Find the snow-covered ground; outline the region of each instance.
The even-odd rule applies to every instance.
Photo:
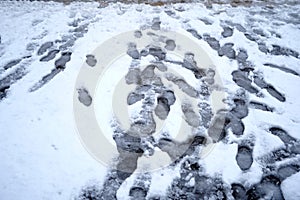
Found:
[[[300,200],[300,191],[296,187],[300,180],[300,164],[299,160],[300,146],[300,103],[298,99],[300,84],[300,41],[300,5],[277,4],[273,6],[232,7],[226,4],[217,5],[207,8],[201,3],[180,4],[161,6],[153,6],[142,4],[125,4],[117,3],[101,6],[97,3],[82,3],[78,2],[67,5],[51,2],[34,2],[0,1],[0,37],[0,133],[2,137],[0,141],[0,199],[64,199],[83,198],[83,193],[94,188],[93,194],[105,196],[102,191],[109,191],[112,186],[107,178],[116,176],[111,169],[94,159],[83,146],[78,135],[73,106],[73,98],[77,77],[88,56],[104,42],[124,32],[149,29],[154,32],[158,29],[181,33],[205,50],[214,64],[222,82],[217,89],[226,95],[227,115],[232,116],[226,130],[226,137],[216,143],[213,150],[205,158],[197,160],[191,155],[187,155],[180,162],[168,167],[144,174],[135,173],[125,180],[121,181],[116,196],[120,199],[130,199],[130,195],[137,196],[132,188],[142,182],[138,188],[146,192],[147,199],[182,199],[209,198],[222,199],[222,195],[230,199],[273,199]],[[187,83],[193,86],[199,81],[186,68],[177,70],[187,71]],[[184,168],[186,162],[195,162],[200,166],[195,176],[194,170]],[[180,105],[174,103],[175,112],[171,109],[170,116],[180,112]],[[114,89],[109,87],[113,85],[106,80],[107,95]],[[104,127],[109,127],[112,119],[108,114]],[[155,59],[148,55],[142,62]],[[132,58],[124,52],[126,60],[130,62]],[[167,120],[178,120],[177,114]],[[163,60],[164,64],[169,67],[173,65]],[[211,137],[207,129],[204,137]],[[126,71],[130,67],[125,65]]]

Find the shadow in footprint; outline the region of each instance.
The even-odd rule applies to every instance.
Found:
[[[298,76],[300,75],[295,71],[291,69],[281,66],[270,63],[265,63],[264,66],[267,66],[273,68],[278,69],[284,72],[288,73]]]
[[[39,56],[44,54],[47,50],[51,48],[54,44],[54,43],[50,41],[48,42],[47,42],[43,44],[42,44],[37,53],[38,56],[39,54]]]
[[[83,88],[79,88],[78,90],[77,88],[78,95],[78,99],[82,104],[86,106],[90,106],[92,103],[92,98],[89,93],[87,89]]]
[[[253,162],[252,148],[251,150],[248,146],[240,145],[238,147],[238,151],[236,156],[236,160],[238,165],[240,169],[244,171],[250,169],[251,166]]]
[[[256,88],[252,86],[252,81],[248,76],[247,72],[245,72],[240,70],[236,70],[232,72],[232,78],[235,83],[239,86],[243,88],[249,92],[252,93],[257,94],[259,92]]]
[[[259,110],[273,112],[274,110],[275,109],[271,107],[264,103],[254,101],[250,101],[249,106],[250,108],[259,109]]]

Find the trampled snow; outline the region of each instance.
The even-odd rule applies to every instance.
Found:
[[[263,98],[255,94],[247,93],[248,100],[262,102],[274,108],[274,112],[270,112],[249,108],[249,115],[242,120],[245,126],[244,134],[239,137],[230,133],[226,142],[218,142],[212,152],[201,161],[208,176],[221,176],[225,184],[242,183],[248,186],[259,182],[264,171],[260,158],[285,145],[280,139],[268,131],[271,126],[279,126],[293,137],[300,140],[300,103],[298,99],[300,84],[300,77],[277,68],[267,67],[265,63],[272,63],[292,70],[300,74],[300,57],[267,54],[259,50],[259,44],[263,44],[271,50],[273,44],[300,52],[300,28],[299,19],[300,5],[278,5],[274,7],[232,7],[228,5],[215,5],[211,8],[206,8],[203,4],[197,3],[157,6],[115,3],[101,9],[98,3],[72,3],[68,5],[52,2],[11,2],[1,1],[0,6],[0,34],[1,38],[0,49],[0,87],[10,85],[6,96],[0,102],[0,133],[2,137],[0,141],[0,191],[1,199],[73,199],[85,185],[102,184],[109,169],[98,162],[88,153],[82,144],[76,129],[73,110],[73,96],[75,83],[79,71],[86,59],[86,55],[90,54],[106,40],[121,33],[151,27],[153,18],[160,17],[162,30],[183,32],[204,49],[213,61],[222,80],[222,90],[226,92],[228,99],[233,96],[240,87],[233,81],[231,73],[239,68],[237,61],[220,55],[205,41],[196,39],[185,30],[192,29],[203,35],[208,34],[218,40],[221,46],[227,43],[234,43],[233,49],[237,52],[242,48],[246,50],[250,61],[255,67],[254,72],[262,74],[266,82],[285,95],[286,101],[280,102],[264,89],[255,86]],[[148,196],[165,194],[173,179],[179,175],[179,168],[169,167],[153,172]],[[71,60],[66,64],[65,69],[35,92],[28,91],[55,67],[55,60],[65,51],[72,52]],[[253,163],[249,171],[242,171],[236,163],[237,148],[244,140],[253,143]],[[53,41],[56,49],[65,41],[73,42],[48,62],[41,62],[37,52],[40,46],[49,41]],[[300,179],[299,172],[282,181],[281,188],[285,199],[299,199],[300,191],[296,188]],[[117,196],[120,199],[130,199],[129,192],[136,175],[135,173],[122,184]],[[100,89],[102,94],[112,95],[114,84],[108,74],[104,79]],[[172,123],[182,116],[177,115],[180,105],[175,104],[165,129],[173,129]],[[105,114],[100,116],[104,129],[109,129],[112,118],[109,108]],[[224,26],[234,27],[233,36],[224,38],[220,35]],[[243,31],[238,31],[237,24],[244,27],[248,33],[257,38],[253,41],[247,39]],[[186,72],[181,75],[191,78],[189,84],[195,86],[193,74],[183,69],[179,69]],[[4,69],[8,62],[21,58],[20,64]],[[129,66],[124,65],[125,71],[110,70],[122,76]],[[299,164],[299,154],[293,158],[287,157]],[[17,78],[14,73],[18,70],[25,74]],[[103,102],[109,104],[110,98],[103,97]],[[9,81],[2,81],[11,74],[14,74]],[[83,30],[73,31],[81,26]],[[252,79],[254,74],[249,73]]]

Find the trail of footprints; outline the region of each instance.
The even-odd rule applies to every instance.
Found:
[[[197,135],[185,144],[178,144],[170,138],[164,137],[157,141],[150,137],[151,143],[169,154],[174,160],[174,165],[180,165],[180,177],[174,179],[166,194],[151,196],[147,195],[150,186],[132,186],[128,195],[133,199],[203,199],[207,198],[222,199],[258,199],[263,198],[284,199],[280,186],[281,182],[290,176],[300,171],[300,166],[297,161],[291,161],[279,166],[273,164],[278,161],[295,158],[300,152],[300,142],[278,127],[270,127],[269,132],[279,137],[284,142],[285,147],[274,151],[258,159],[263,167],[264,171],[261,181],[253,185],[244,185],[240,183],[233,183],[229,185],[223,182],[221,177],[208,177],[195,154],[197,147],[205,146],[207,139],[203,136]],[[215,142],[224,142],[229,130],[238,137],[243,135],[245,127],[242,119],[247,116],[250,108],[269,112],[273,112],[274,108],[264,103],[250,100],[247,96],[247,92],[255,94],[261,98],[260,89],[264,89],[273,97],[282,102],[286,100],[285,96],[264,80],[263,75],[256,72],[249,61],[246,49],[241,49],[236,53],[233,49],[233,43],[227,43],[221,46],[217,40],[205,33],[202,37],[195,29],[187,29],[195,38],[202,39],[208,43],[212,49],[216,50],[220,56],[224,56],[236,60],[239,64],[239,69],[232,72],[232,78],[235,83],[242,88],[232,99],[233,105],[230,110],[217,112],[214,117],[207,103],[203,102],[199,104],[201,119],[188,105],[182,105],[182,110],[188,124],[194,127],[204,126],[207,130],[209,137]],[[166,119],[176,99],[173,92],[161,85],[161,80],[154,74],[154,68],[166,72],[166,67],[161,62],[173,63],[192,71],[197,79],[207,80],[206,87],[214,83],[213,76],[207,75],[214,72],[202,71],[193,60],[193,54],[187,53],[183,62],[167,60],[165,50],[154,47],[147,47],[139,52],[133,42],[128,47],[127,54],[134,60],[138,60],[143,56],[152,55],[159,65],[151,64],[142,71],[136,67],[130,69],[126,77],[127,84],[137,84],[136,90],[129,94],[127,100],[128,106],[140,101],[153,106],[154,100],[148,97],[147,91],[153,91],[160,94],[156,100],[157,104],[153,112],[162,120]],[[134,171],[135,165],[130,172],[126,173],[116,170],[109,173],[101,191],[100,199],[115,199],[118,188]],[[250,169],[254,161],[253,155],[254,139],[242,141],[238,144],[236,159],[237,164],[242,171],[246,171]],[[124,149],[124,145],[129,144],[136,148],[126,149],[136,154],[132,157],[125,153],[125,158],[135,162],[142,154],[145,148],[140,145],[141,139],[133,138],[118,128],[115,133],[123,132],[122,138],[119,142],[115,139],[118,147]],[[185,81],[169,73],[165,78],[177,86],[190,97],[197,98],[210,94],[202,91],[198,91],[188,85]],[[280,48],[273,44],[273,49],[265,52],[274,55],[284,55],[298,57],[297,53],[286,48]],[[153,113],[144,117],[143,127],[149,121],[151,126],[143,132],[151,135],[156,128],[151,127],[153,120]],[[265,62],[265,66],[275,68],[294,75],[299,76],[297,72],[285,67]],[[223,37],[231,37],[233,33],[233,28],[224,26]],[[168,40],[165,47],[166,50],[174,50],[177,41]],[[156,17],[151,28],[158,31],[160,23]],[[236,23],[233,27],[247,34],[245,29]],[[183,147],[184,152],[174,152],[169,149]],[[138,38],[142,37],[141,32],[137,31],[135,35]],[[151,180],[151,176],[147,176],[142,183]],[[194,179],[194,185],[190,184],[190,179]],[[111,187],[111,181],[115,181],[114,187]],[[222,133],[220,135],[214,133]]]
[[[202,39],[208,43],[211,48],[217,51],[219,56],[225,56],[229,58],[229,59],[233,59],[237,61],[239,65],[239,69],[232,72],[232,78],[235,83],[239,86],[243,88],[249,92],[260,96],[261,94],[258,88],[265,89],[268,93],[281,102],[285,102],[286,99],[283,93],[279,91],[273,86],[265,81],[262,75],[257,73],[251,63],[247,61],[248,57],[246,50],[240,48],[237,54],[233,48],[234,44],[232,43],[226,43],[221,47],[218,40],[214,38],[207,34],[204,34],[203,37],[199,35],[195,29],[187,29],[192,35],[198,39]],[[299,74],[293,70],[287,68],[283,66],[279,66],[274,64],[269,63],[265,63],[264,65],[281,70],[287,73],[290,73],[294,75],[298,76]],[[222,33],[222,37],[230,37],[231,33],[229,33],[229,27],[225,27]],[[290,56],[290,54],[280,53],[275,54],[278,55],[283,55]],[[260,109],[265,106],[256,106]],[[249,78],[253,75],[253,79]],[[255,88],[254,84],[257,86]]]
[[[72,51],[71,49],[77,39],[83,37],[88,30],[88,25],[95,20],[87,21],[90,19],[85,19],[83,20],[75,20],[71,23],[69,25],[71,29],[68,34],[63,35],[61,39],[53,41],[48,41],[39,46],[36,52],[36,55],[25,56],[21,58],[10,61],[0,68],[0,75],[4,72],[8,70],[12,69],[12,72],[8,75],[0,80],[0,101],[7,96],[11,85],[15,83],[19,80],[23,78],[29,71],[27,66],[31,64],[34,60],[35,56],[39,57],[39,62],[47,62],[51,61],[56,58],[59,53],[61,55],[56,59],[54,63],[54,67],[51,72],[42,77],[42,78],[27,91],[33,92],[41,88],[66,68],[66,64],[71,60]],[[27,46],[27,51],[32,54],[38,45],[34,43],[29,43]],[[89,57],[88,62],[89,65],[95,65],[95,60],[91,57]]]
[[[174,92],[163,85],[160,79],[155,73],[155,69],[165,72],[167,68],[163,63],[171,63],[176,64],[193,72],[196,79],[203,80],[203,90],[199,91],[189,85],[182,79],[172,74],[166,74],[167,80],[178,86],[188,97],[195,98],[209,96],[209,86],[214,83],[214,71],[210,70],[206,71],[202,70],[193,59],[193,53],[187,53],[183,61],[166,60],[166,52],[174,50],[176,46],[176,41],[167,39],[165,50],[154,46],[148,46],[139,52],[134,43],[129,43],[127,54],[133,59],[133,66],[129,69],[126,79],[127,84],[137,84],[136,89],[129,94],[127,98],[128,105],[132,105],[142,100],[145,110],[141,113],[143,121],[134,122],[129,130],[129,134],[115,124],[115,140],[120,154],[118,163],[119,168],[108,173],[106,180],[99,193],[99,198],[90,199],[116,199],[116,193],[123,182],[135,171],[138,158],[146,151],[154,147],[143,146],[141,135],[145,136],[148,142],[166,152],[174,162],[174,166],[180,166],[180,177],[174,179],[166,194],[148,196],[149,186],[142,185],[147,181],[151,183],[151,177],[148,173],[147,178],[136,180],[142,184],[132,186],[128,195],[133,199],[204,199],[208,198],[219,199],[258,199],[263,198],[284,199],[280,186],[281,182],[290,176],[300,171],[300,166],[296,160],[277,166],[273,164],[278,161],[296,158],[300,151],[300,142],[278,127],[270,127],[269,133],[278,136],[285,144],[284,148],[276,150],[258,159],[262,166],[264,171],[261,181],[252,185],[243,185],[243,183],[233,183],[229,185],[223,182],[221,177],[211,177],[206,174],[204,169],[199,162],[196,152],[198,148],[207,144],[207,136],[197,135],[183,143],[178,143],[166,135],[157,141],[150,135],[156,130],[153,114],[165,121],[176,99]],[[226,137],[229,131],[238,137],[243,135],[245,127],[242,119],[248,115],[249,108],[270,112],[274,111],[273,107],[261,102],[249,100],[247,92],[255,94],[261,98],[260,89],[264,89],[273,97],[282,102],[286,100],[285,96],[264,80],[263,75],[256,72],[249,61],[246,49],[241,49],[236,53],[233,49],[233,43],[227,43],[221,46],[217,40],[207,34],[201,36],[193,29],[187,29],[196,39],[202,39],[208,43],[212,49],[216,50],[220,56],[225,56],[238,62],[240,68],[232,72],[232,79],[241,88],[232,99],[232,105],[230,110],[221,110],[213,116],[210,105],[204,101],[198,104],[199,112],[195,112],[188,104],[182,104],[182,109],[186,122],[193,127],[201,126],[207,129],[208,136],[215,142],[226,142]],[[241,171],[247,172],[254,162],[253,153],[255,138],[239,141],[235,160]],[[148,65],[142,72],[135,61],[151,54],[157,61]],[[267,62],[265,66],[273,67],[288,73],[298,76],[298,73],[283,66],[278,66]],[[231,37],[234,29],[224,26],[223,37]],[[151,29],[158,30],[161,22],[155,17]],[[237,24],[233,26],[240,31],[246,32],[242,26]],[[138,38],[142,37],[141,32],[137,31],[134,35]],[[151,97],[156,93],[160,94],[156,100]],[[94,59],[92,55],[87,55],[87,64],[89,59]],[[156,103],[154,113],[151,112],[151,107]],[[193,178],[194,184],[189,183]],[[280,52],[284,55],[292,55],[284,53]],[[83,97],[80,93],[79,99]]]
[[[154,115],[163,120],[167,118],[176,100],[174,92],[163,85],[159,77],[155,73],[155,69],[163,72],[167,71],[166,63],[173,63],[191,71],[203,86],[201,90],[197,90],[188,84],[185,80],[170,73],[166,76],[167,80],[177,86],[190,98],[206,98],[210,95],[209,87],[214,84],[214,70],[203,71],[194,60],[192,53],[187,53],[182,61],[166,60],[166,52],[176,49],[176,41],[170,39],[166,40],[164,49],[153,46],[147,46],[139,52],[134,43],[129,43],[127,53],[132,59],[133,63],[126,76],[127,84],[135,84],[136,88],[127,96],[127,102],[129,106],[141,101],[143,105],[142,120],[134,121],[127,133],[114,123],[114,138],[120,155],[116,170],[110,170],[102,187],[96,186],[84,187],[77,199],[116,199],[117,191],[125,180],[134,173],[138,159],[146,151],[153,152],[153,147],[157,147],[166,152],[174,162],[172,166],[180,166],[180,176],[174,179],[166,194],[152,196],[148,195],[151,179],[151,174],[143,174],[137,177],[128,194],[133,199],[233,199],[258,199],[263,198],[284,199],[280,185],[288,177],[300,171],[299,159],[300,149],[300,141],[288,134],[283,128],[274,126],[269,128],[268,133],[276,136],[282,140],[284,147],[275,150],[256,160],[263,168],[263,175],[261,181],[252,185],[245,185],[241,183],[233,183],[229,185],[223,182],[221,177],[211,177],[207,175],[197,156],[197,149],[206,145],[209,138],[214,142],[226,142],[226,137],[230,131],[237,137],[243,135],[245,127],[243,120],[248,114],[249,109],[258,109],[269,112],[273,112],[275,108],[264,103],[248,99],[247,93],[252,93],[263,98],[261,90],[265,90],[273,97],[281,102],[285,102],[286,98],[283,92],[278,90],[272,85],[265,81],[262,74],[257,73],[252,63],[248,61],[248,55],[245,49],[234,50],[234,43],[226,43],[221,45],[217,39],[207,34],[200,35],[193,27],[185,30],[198,40],[204,40],[220,57],[224,56],[239,63],[239,69],[232,71],[232,80],[241,88],[232,99],[231,109],[218,111],[214,116],[208,103],[204,100],[198,104],[198,112],[191,109],[189,104],[180,105],[186,121],[191,127],[204,127],[209,135],[196,135],[184,143],[177,143],[167,134],[157,140],[151,136],[155,131]],[[75,21],[69,26],[73,27],[71,33],[56,41],[49,41],[41,45],[37,51],[40,62],[48,62],[60,56],[55,62],[53,70],[45,76],[28,91],[36,91],[65,69],[66,65],[71,59],[72,53],[70,49],[78,38],[83,37],[87,30],[88,23],[81,23]],[[221,34],[224,39],[232,36],[234,31],[242,32],[248,40],[257,44],[258,50],[266,54],[274,56],[280,55],[293,57],[299,60],[299,53],[291,49],[274,44],[268,47],[261,38],[270,37],[261,29],[246,30],[242,25],[226,21]],[[27,56],[7,62],[1,69],[0,74],[7,70],[14,69],[12,73],[0,80],[0,100],[6,97],[11,85],[24,77],[28,72],[24,65],[29,62],[32,56]],[[241,171],[246,172],[250,169],[254,161],[253,152],[255,137],[250,140],[243,140],[238,143],[237,152],[235,160]],[[84,106],[89,106],[94,102],[86,88],[78,88],[78,99]],[[277,69],[298,77],[299,73],[285,66],[271,63],[264,63],[264,66]],[[141,71],[138,67],[138,60],[149,55],[153,56],[156,61]],[[91,67],[95,67],[97,61],[93,55],[86,55],[86,63]],[[159,18],[154,18],[150,27],[154,31],[160,29],[161,22]],[[176,11],[166,10],[166,15],[177,19]],[[208,19],[200,19],[208,26],[213,23]],[[141,32],[137,30],[134,37],[138,38],[142,37]],[[289,160],[281,164],[275,164],[284,160]],[[153,98],[154,94],[158,94],[157,99]],[[281,36],[275,33],[271,33],[280,38]],[[192,179],[195,184],[190,184]],[[174,149],[178,149],[177,153]]]
[[[54,41],[49,41],[42,44],[37,51],[37,55],[41,56],[40,61],[43,62],[48,62],[56,58],[57,54],[61,53],[60,63],[55,64],[55,68],[50,73],[46,75],[37,83],[33,87],[28,90],[32,92],[40,88],[64,69],[66,64],[71,58],[71,54],[70,47],[72,47],[77,39],[83,37],[86,32],[87,34],[88,23],[83,20],[75,20],[68,25],[71,27],[70,34],[63,36],[62,39]],[[261,29],[257,28],[251,29],[247,29],[239,24],[224,20],[225,24],[221,33],[222,37],[226,38],[232,36],[235,30],[242,32],[248,40],[257,43],[258,49],[264,53],[276,56],[281,55],[294,57],[299,59],[299,53],[291,49],[274,44],[269,49],[264,42],[264,38],[268,38],[274,36],[281,39],[281,36],[273,31],[265,32]],[[11,85],[19,80],[29,72],[24,65],[28,65],[27,61],[32,62],[30,59],[32,55],[10,61],[0,68],[0,74],[9,69],[14,68],[13,72],[7,77],[10,77],[10,82],[8,85],[5,77],[0,80],[0,100],[6,97]],[[212,37],[208,34],[200,35],[193,27],[186,30],[191,33],[196,39],[202,39],[208,43],[212,49],[216,50],[220,56],[225,56],[231,59],[235,59],[239,62],[243,62],[244,57],[247,52],[241,49],[237,54],[233,48],[234,44],[232,43],[225,43],[222,47],[216,38]],[[237,83],[240,86],[252,93],[258,93],[259,91],[251,84],[253,81],[249,79],[249,73],[252,73],[253,69],[246,64],[233,73],[233,78]],[[281,101],[285,101],[285,98],[282,92],[278,91],[271,85],[267,83],[263,83],[257,77],[254,81],[255,85],[260,83],[259,87],[268,91],[274,97]],[[299,73],[284,66],[280,66],[270,63],[265,63],[265,66],[275,68],[294,75],[299,76]],[[159,18],[154,18],[151,27],[154,31],[160,29],[161,22]],[[183,12],[184,10],[180,9],[174,10],[165,10],[166,14],[171,17],[178,19],[175,12]],[[171,40],[166,42],[166,49],[170,50],[175,48],[175,43]],[[87,59],[87,63],[92,66],[95,66],[96,60],[88,55]],[[207,18],[201,18],[200,20],[207,26],[211,25],[213,22]],[[36,49],[35,44],[28,44],[28,50],[30,51]],[[141,52],[141,55],[135,54],[135,58],[149,52]],[[128,51],[133,54],[138,52],[133,51],[129,47]],[[27,71],[20,77],[19,71],[21,71]],[[152,54],[155,53],[155,49],[149,49]]]

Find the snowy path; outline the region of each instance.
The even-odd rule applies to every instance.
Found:
[[[130,199],[130,195],[143,200],[145,195],[149,199],[183,199],[210,198],[221,199],[225,196],[229,199],[256,199],[264,197],[266,199],[300,199],[300,194],[296,186],[300,179],[300,166],[299,162],[300,146],[300,104],[298,97],[300,82],[300,15],[300,6],[252,7],[232,7],[225,5],[215,5],[210,10],[201,4],[177,4],[173,6],[157,7],[146,5],[135,5],[113,4],[102,8],[96,3],[75,3],[65,6],[59,3],[25,2],[2,2],[0,4],[0,37],[0,127],[2,138],[0,145],[1,172],[0,187],[1,199],[68,199],[77,197],[81,198],[89,192],[102,196],[116,195],[119,199]],[[228,122],[222,129],[226,132],[222,138],[218,138],[213,152],[200,162],[190,153],[173,165],[152,173],[140,174],[135,173],[125,180],[121,180],[112,189],[109,177],[119,180],[117,173],[106,168],[92,158],[82,145],[78,136],[73,111],[73,94],[77,76],[83,64],[88,59],[93,63],[93,57],[88,56],[103,42],[123,32],[146,29],[175,31],[185,34],[204,49],[213,61],[222,79],[223,85],[221,89],[226,95],[227,113],[214,113],[215,117],[225,118]],[[190,125],[194,123],[186,116],[196,114],[186,108],[185,117]],[[167,65],[171,61],[162,57],[162,62]],[[206,137],[213,138],[208,127]],[[170,80],[179,86],[184,83]],[[104,191],[118,191],[115,195]],[[134,54],[127,58],[134,60]],[[204,144],[196,141],[197,145]]]

